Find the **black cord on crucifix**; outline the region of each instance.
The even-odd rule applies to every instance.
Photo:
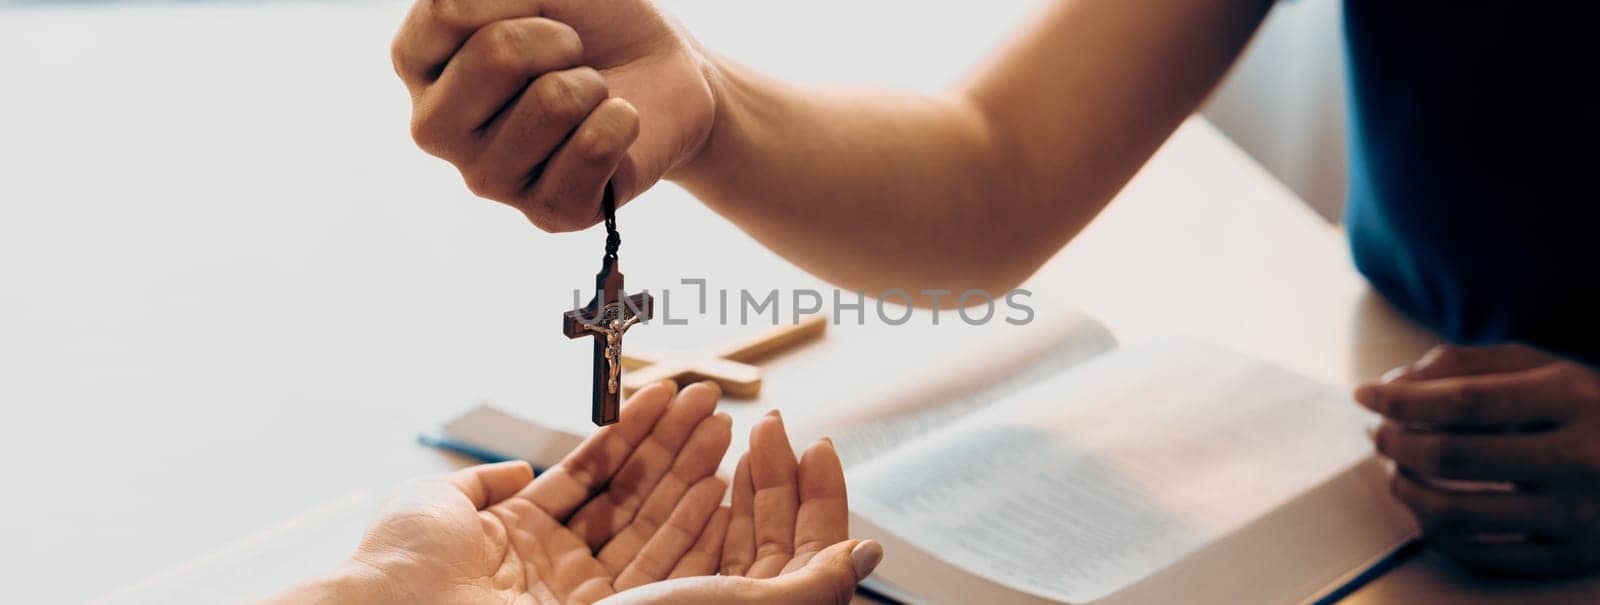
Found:
[[[615,199],[612,187],[608,181],[603,195],[602,209],[607,237],[601,271],[596,276],[596,295],[584,308],[569,311],[563,315],[563,331],[569,339],[587,336],[593,337],[593,386],[592,419],[597,426],[604,426],[618,422],[620,415],[622,361],[621,357],[622,337],[629,327],[653,317],[653,297],[647,292],[625,297],[624,278],[618,266],[618,251],[621,241],[615,218]]]
[[[603,221],[607,235],[605,257],[614,262],[617,258],[617,253],[621,243],[621,238],[616,226],[614,191],[609,181],[605,187],[602,202]]]

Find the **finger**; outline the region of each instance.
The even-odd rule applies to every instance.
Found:
[[[806,565],[798,570],[767,581],[770,585],[763,602],[799,605],[843,605],[852,601],[857,584],[872,573],[883,556],[882,547],[877,542],[848,540],[837,543],[820,552]]]
[[[794,554],[795,523],[798,510],[797,464],[780,416],[775,410],[757,421],[750,438],[750,474],[754,490],[753,506],[754,510],[755,558],[745,575],[754,578],[765,578],[778,575]]]
[[[534,79],[546,73],[576,67],[582,59],[582,47],[575,32],[568,26],[548,19],[526,18],[491,23],[473,34],[435,83],[414,96],[413,136],[423,149],[442,157],[452,158],[482,135],[492,119],[503,109],[508,110]],[[604,87],[601,83],[599,100],[604,98]],[[587,114],[587,106],[579,116]]]
[[[722,479],[715,477],[705,477],[686,492],[668,518],[618,574],[613,585],[619,591],[664,579],[698,540],[712,516],[716,513],[727,487]]]
[[[1556,535],[1575,529],[1568,526],[1581,521],[1554,496],[1544,493],[1489,491],[1455,491],[1441,488],[1401,470],[1393,474],[1390,487],[1393,494],[1415,514],[1425,534],[1431,537],[1529,533],[1543,535]]]
[[[542,12],[539,0],[418,0],[411,8],[391,46],[391,57],[397,73],[408,86],[414,90],[434,81],[441,73],[452,56],[475,31],[494,22],[509,19],[538,16]]]
[[[726,506],[719,506],[695,543],[682,557],[669,575],[670,578],[713,575],[717,573],[721,558],[721,550],[725,541],[731,516],[731,509]]]
[[[728,576],[744,576],[754,559],[755,547],[754,518],[753,507],[754,491],[750,472],[749,453],[740,457],[736,467],[731,495],[730,520],[722,551],[721,574]]]
[[[1573,401],[1566,389],[1572,384],[1562,363],[1517,372],[1448,378],[1418,382],[1403,381],[1377,385],[1364,385],[1356,390],[1355,399],[1364,406],[1389,419],[1401,422],[1421,423],[1458,427],[1531,426],[1560,422],[1569,418]]]
[[[841,464],[831,440],[824,439],[809,447],[801,457],[798,470],[798,483],[800,502],[795,524],[795,554],[782,573],[786,573],[806,565],[815,554],[825,548],[848,538],[849,520],[845,478]]]
[[[590,577],[567,594],[567,598],[563,602],[581,605],[595,603],[605,600],[608,604],[613,602],[607,599],[616,594],[610,583],[609,579],[605,577]]]
[[[545,73],[526,86],[526,90],[508,106],[483,135],[482,150],[462,169],[468,185],[475,194],[485,198],[508,203],[526,211],[525,192],[544,164],[606,99],[608,92],[603,77],[589,66]]]
[[[692,486],[713,475],[731,439],[732,418],[725,414],[717,414],[701,423],[671,470],[660,481],[628,525],[600,549],[598,558],[615,571],[620,571],[639,554],[641,549],[668,520]],[[716,502],[722,501],[720,491]]]
[[[588,438],[560,462],[537,477],[519,493],[556,520],[563,520],[607,483],[650,432],[666,409],[676,390],[675,386],[664,382],[651,385],[637,392],[622,405],[619,422],[601,429]]]
[[[1530,369],[1558,361],[1558,358],[1533,348],[1517,344],[1474,347],[1464,347],[1445,345],[1434,347],[1415,363],[1397,368],[1386,375],[1386,381],[1415,381],[1432,380],[1440,378],[1512,372]]]
[[[527,462],[519,460],[480,465],[459,470],[448,476],[448,481],[452,484],[471,500],[476,508],[481,510],[514,495],[533,480],[533,470]]]
[[[517,204],[531,222],[543,230],[553,232],[571,231],[588,227],[598,220],[603,192],[613,174],[629,168],[622,165],[626,152],[639,135],[639,118],[635,108],[620,97],[606,100],[595,109],[544,166],[525,198]],[[620,205],[623,198],[615,201]]]
[[[1540,482],[1561,476],[1568,467],[1567,461],[1568,452],[1561,433],[1518,434],[1514,433],[1482,434],[1468,434],[1409,429],[1393,422],[1383,422],[1373,437],[1378,452],[1394,461],[1396,465],[1429,478],[1473,481]]]
[[[616,473],[604,495],[587,503],[568,523],[573,532],[585,539],[592,549],[599,549],[630,523],[653,489],[672,468],[680,450],[697,434],[700,438],[694,453],[697,462],[704,463],[699,457],[711,455],[708,451],[717,448],[717,424],[711,416],[717,402],[717,391],[713,388],[698,384],[686,388],[675,397],[650,434],[634,449],[621,469]],[[681,485],[683,489],[710,472],[706,472]],[[728,440],[722,439],[721,450],[714,454],[719,460]],[[699,431],[704,421],[713,421],[703,434]],[[715,461],[709,464],[714,471]]]

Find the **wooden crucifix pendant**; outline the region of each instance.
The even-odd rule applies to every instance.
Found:
[[[622,356],[622,336],[632,325],[653,318],[653,298],[648,292],[625,296],[623,275],[619,269],[616,251],[621,241],[615,228],[614,207],[610,188],[608,184],[603,205],[605,211],[608,240],[601,270],[596,276],[596,295],[585,307],[564,313],[563,332],[570,340],[585,336],[593,337],[592,420],[598,426],[613,424],[620,419]]]

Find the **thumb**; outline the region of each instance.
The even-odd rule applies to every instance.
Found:
[[[476,508],[480,510],[506,499],[515,494],[532,481],[534,474],[530,465],[526,461],[516,460],[497,463],[480,465],[459,470],[447,476],[447,480],[472,502]]]
[[[860,541],[848,540],[833,545],[817,554],[802,568],[768,581],[767,594],[771,602],[792,605],[844,605],[851,601],[858,583],[870,575],[882,559],[883,551],[881,544],[871,540]]]

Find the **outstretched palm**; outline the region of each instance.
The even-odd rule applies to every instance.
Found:
[[[749,453],[740,459],[735,473],[729,522],[721,555],[721,573],[726,576],[738,576],[758,579],[774,577],[801,569],[822,550],[847,541],[849,520],[845,480],[839,459],[830,440],[819,441],[805,451],[797,462],[780,416],[774,411],[759,421],[751,432]],[[715,526],[706,533],[717,532]]]
[[[758,421],[750,434],[750,451],[739,463],[735,474],[731,507],[719,508],[683,561],[701,570],[716,566],[721,575],[679,578],[634,589],[606,601],[618,605],[698,605],[754,602],[786,605],[841,604],[850,602],[857,583],[868,575],[883,553],[875,542],[848,540],[848,509],[843,471],[831,441],[825,439],[810,446],[797,462],[780,417],[774,412]]]
[[[671,577],[716,573],[718,559],[689,553],[718,509],[726,485],[713,475],[731,440],[731,419],[713,412],[718,394],[714,386],[694,385],[680,392],[666,384],[642,389],[623,409],[620,423],[597,432],[557,466],[534,479],[527,464],[515,462],[469,468],[442,479],[417,482],[407,487],[365,537],[355,559],[385,572],[401,598],[430,602],[590,603],[625,589]]]

